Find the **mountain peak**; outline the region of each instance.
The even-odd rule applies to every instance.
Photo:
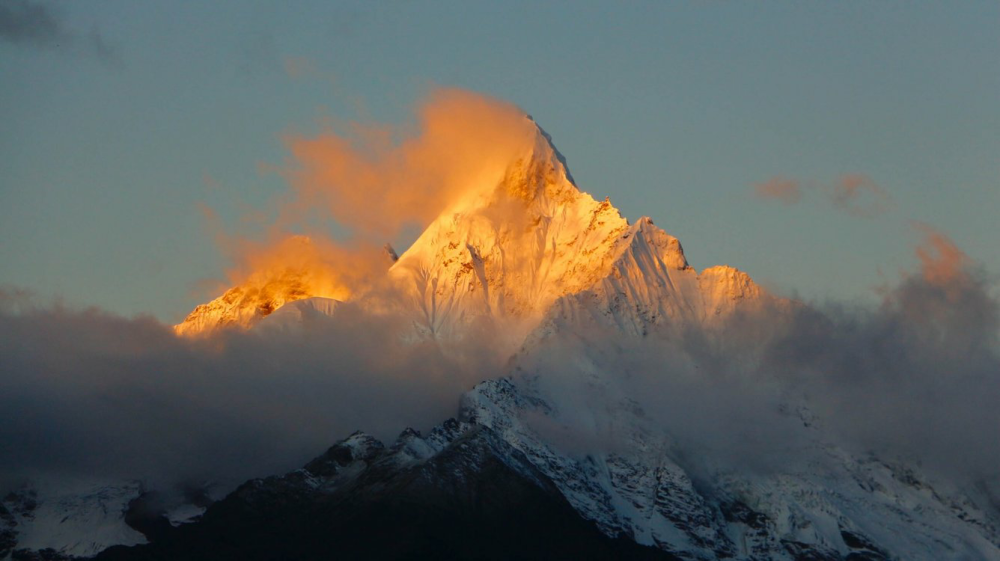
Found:
[[[571,201],[579,192],[566,165],[566,161],[553,144],[550,136],[529,117],[525,117],[530,123],[533,137],[523,144],[521,150],[514,152],[507,161],[495,168],[484,166],[484,173],[472,184],[466,186],[464,194],[455,198],[444,210],[442,214],[469,213],[489,207],[509,207],[511,213],[507,218],[514,218],[516,203],[533,215],[532,206],[546,207]]]
[[[312,296],[312,289],[308,280],[309,272],[303,270],[285,269],[253,276],[244,283],[229,289],[219,297],[205,304],[198,305],[182,322],[173,328],[178,335],[191,336],[230,326],[248,328],[287,303]]]
[[[560,296],[586,289],[605,274],[629,224],[606,198],[601,203],[574,186],[558,153],[540,128],[533,148],[510,163],[496,181],[440,214],[389,271],[392,277],[408,289],[421,316],[417,321],[431,334],[442,335],[473,318],[484,316],[503,321],[537,318]]]
[[[631,225],[606,197],[599,201],[577,188],[551,138],[527,116],[531,128],[519,131],[528,140],[500,160],[483,161],[480,172],[470,175],[469,184],[431,222],[410,248],[399,256],[387,245],[388,281],[402,292],[418,332],[433,337],[461,337],[466,325],[479,319],[501,323],[511,345],[518,345],[561,298],[599,294],[605,313],[582,304],[588,313],[612,317],[636,333],[644,332],[646,323],[678,319],[703,320],[709,308],[717,315],[737,300],[758,298],[760,291],[744,273],[707,269],[702,280],[689,264],[679,240],[658,228],[648,216]],[[297,279],[310,273],[306,271],[264,271],[212,302],[198,307],[176,330],[181,334],[192,334],[227,325],[249,327],[286,302],[317,296],[343,300],[339,296],[320,292]]]
[[[198,306],[179,324],[173,327],[177,335],[194,336],[212,332],[217,329],[231,327],[249,328],[288,303],[315,297],[339,301],[346,300],[351,293],[339,280],[340,274],[323,258],[322,250],[307,237],[299,235],[287,237],[271,250],[256,257],[257,269],[241,282],[210,302]]]
[[[633,228],[633,233],[640,234],[658,249],[659,256],[665,265],[673,269],[682,270],[690,267],[687,260],[680,242],[677,238],[668,234],[656,226],[650,217],[644,216],[639,219]]]

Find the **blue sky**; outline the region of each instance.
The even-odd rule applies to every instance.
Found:
[[[44,300],[57,296],[74,305],[96,305],[121,314],[149,313],[172,322],[209,297],[205,281],[222,279],[226,264],[198,207],[207,204],[234,230],[249,208],[264,208],[287,188],[267,167],[286,160],[282,134],[315,131],[325,120],[405,123],[413,107],[435,85],[463,87],[513,102],[529,113],[551,134],[582,190],[611,200],[630,220],[646,215],[681,240],[694,267],[731,264],[778,291],[814,299],[873,300],[875,286],[898,279],[898,270],[915,268],[914,247],[921,239],[911,222],[923,221],[945,233],[992,274],[1000,271],[1000,2],[744,2],[568,3],[464,2],[35,2],[0,0],[0,6],[40,6],[51,19],[0,29],[0,285],[29,288]],[[858,217],[829,204],[826,189],[846,174],[863,174],[892,198],[888,210],[876,216]],[[798,180],[803,197],[793,205],[755,198],[753,186],[777,176]]]

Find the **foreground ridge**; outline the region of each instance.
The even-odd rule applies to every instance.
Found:
[[[829,471],[768,476],[718,472],[713,486],[700,485],[671,455],[668,447],[658,444],[621,413],[616,421],[632,440],[621,450],[574,458],[550,444],[529,425],[537,411],[552,413],[555,406],[515,379],[500,379],[481,383],[462,399],[461,420],[449,419],[425,435],[406,428],[389,447],[365,433],[355,432],[297,470],[283,476],[249,480],[188,525],[132,523],[147,530],[148,545],[112,547],[95,557],[100,560],[270,558],[311,559],[360,556],[372,559],[431,557],[451,559],[700,559],[777,560],[994,559],[998,553],[996,527],[971,503],[932,485],[906,467],[869,458],[857,459],[832,448]]]
[[[96,557],[100,560],[177,559],[319,559],[342,558],[389,559],[416,558],[457,559],[602,559],[672,560],[676,557],[625,539],[608,537],[574,511],[549,479],[489,428],[448,420],[425,437],[408,428],[390,448],[364,433],[355,433],[301,468],[283,476],[248,481],[224,499],[212,505],[198,521],[153,537],[149,545],[111,548]]]

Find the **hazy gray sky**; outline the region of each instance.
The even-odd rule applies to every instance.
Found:
[[[872,286],[897,280],[899,269],[915,269],[913,219],[932,224],[994,273],[1000,272],[1000,2],[668,3],[275,2],[165,3],[0,1],[0,282],[129,315],[146,311],[165,321],[176,321],[207,295],[204,280],[222,278],[226,264],[198,206],[212,207],[230,228],[239,228],[250,207],[261,209],[287,189],[281,177],[266,170],[288,158],[282,134],[315,131],[324,120],[402,123],[412,119],[411,109],[435,84],[466,88],[511,101],[527,111],[551,134],[582,190],[613,201],[631,220],[646,214],[681,240],[694,267],[733,264],[772,288],[818,298],[869,298]]]

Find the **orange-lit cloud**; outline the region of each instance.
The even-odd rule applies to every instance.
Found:
[[[921,263],[921,275],[928,285],[944,290],[951,300],[956,293],[964,289],[970,283],[969,268],[972,262],[965,253],[946,235],[924,223],[915,223],[915,227],[920,231],[924,238],[923,242],[916,250],[916,254]]]
[[[177,334],[188,336],[208,335],[220,328],[235,326],[247,328],[287,303],[307,298],[318,297],[344,301],[376,287],[393,260],[383,250],[365,245],[346,247],[321,238],[315,239],[300,235],[289,235],[261,242],[240,238],[227,238],[223,235],[220,242],[231,252],[235,264],[228,272],[228,283],[215,293],[225,290],[218,298],[197,307],[174,329]]]
[[[248,285],[263,291],[267,289],[278,290],[299,291],[308,296],[321,296],[343,300],[349,297],[352,291],[352,285],[356,286],[364,275],[364,268],[357,265],[364,262],[355,254],[323,240],[314,240],[305,236],[291,236],[268,243],[262,243],[243,240],[238,241],[240,263],[230,271],[230,280],[237,284]]]
[[[288,235],[261,241],[240,238],[233,240],[230,246],[235,264],[226,274],[233,285],[261,287],[269,285],[274,289],[290,291],[294,299],[315,296],[344,300],[373,287],[393,262],[382,247],[360,242],[348,245],[338,243],[328,238],[298,235]]]
[[[798,202],[801,198],[801,192],[799,184],[797,180],[776,176],[763,183],[758,183],[754,185],[754,192],[757,197],[763,199],[776,200],[790,205]]]
[[[437,89],[418,107],[416,127],[351,124],[346,132],[327,130],[315,137],[291,136],[285,140],[292,155],[285,174],[295,193],[285,215],[293,220],[308,212],[323,211],[359,236],[387,238],[409,225],[425,226],[447,206],[469,190],[485,185],[495,185],[510,162],[532,145],[535,127],[515,105],[459,89]]]

